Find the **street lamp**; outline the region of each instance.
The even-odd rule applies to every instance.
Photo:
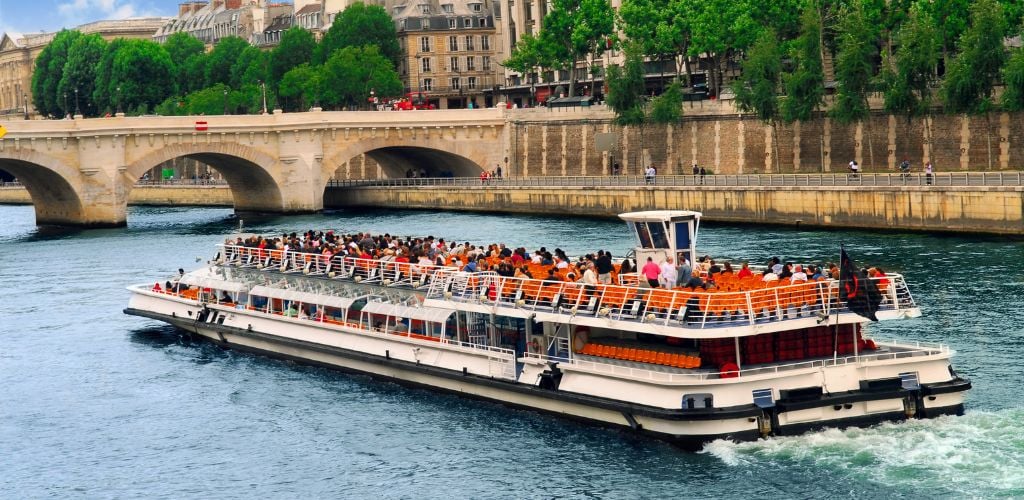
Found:
[[[69,113],[68,114],[67,94],[65,91],[63,94],[63,107],[62,109],[65,113],[65,119],[68,117]]]
[[[75,95],[75,115],[76,117],[80,115],[79,98],[78,100],[79,91],[76,87],[74,91]]]
[[[23,93],[23,95],[24,115],[25,120],[29,120],[29,107],[27,97],[27,93]]]
[[[262,114],[265,115],[267,114],[266,88],[265,83],[262,80],[258,81],[261,88],[262,94]]]
[[[119,115],[123,113],[122,109],[121,92],[122,89],[119,85],[116,89],[117,93],[117,107],[116,114]]]
[[[373,109],[371,110],[377,110],[377,98],[375,95],[375,89],[371,87],[370,92],[370,101],[372,105]]]
[[[223,95],[224,99],[223,101],[224,105],[223,114],[226,115],[228,114],[228,91],[229,90],[225,89],[223,91]]]

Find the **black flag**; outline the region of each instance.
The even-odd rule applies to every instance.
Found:
[[[873,321],[878,321],[875,314],[882,299],[881,295],[875,283],[862,272],[857,270],[845,250],[841,248],[841,257],[839,287],[840,300],[847,303],[847,307],[853,312]]]

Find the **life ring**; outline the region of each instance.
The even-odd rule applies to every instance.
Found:
[[[578,353],[582,352],[585,346],[589,341],[590,327],[579,325],[575,327],[573,335],[573,348],[574,352]]]
[[[720,378],[735,378],[739,376],[739,368],[737,364],[732,362],[727,362],[721,365],[719,374]]]

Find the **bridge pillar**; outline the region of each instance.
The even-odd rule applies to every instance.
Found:
[[[114,135],[113,136],[80,138],[78,142],[79,164],[79,184],[76,189],[82,204],[82,209],[77,221],[65,221],[60,223],[88,227],[118,227],[126,225],[127,200],[130,189],[136,181],[127,171],[125,164],[125,135]]]
[[[280,191],[280,207],[264,207],[263,211],[270,211],[286,213],[309,213],[318,212],[323,209],[323,187],[325,182],[321,171],[323,158],[322,132],[317,130],[303,131],[284,131],[279,134],[279,153],[276,168],[277,185]]]

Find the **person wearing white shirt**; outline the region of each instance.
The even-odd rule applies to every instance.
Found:
[[[661,265],[661,273],[659,279],[660,283],[663,288],[670,289],[674,287],[678,278],[678,271],[674,264],[673,257],[669,256]]]

